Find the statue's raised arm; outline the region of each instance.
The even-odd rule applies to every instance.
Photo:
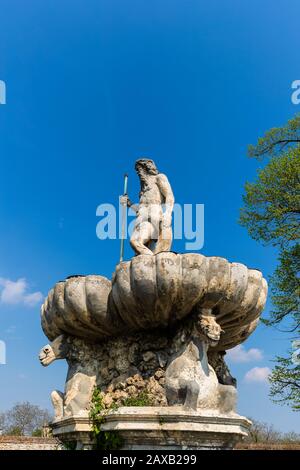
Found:
[[[170,251],[172,242],[172,213],[174,205],[174,198],[171,186],[166,175],[160,174],[153,160],[145,159],[140,159],[136,161],[135,167],[141,183],[140,196],[135,227],[132,235],[130,241],[132,247],[137,254],[147,254],[152,255],[164,251]]]

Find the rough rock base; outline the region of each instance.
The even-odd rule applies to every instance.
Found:
[[[171,407],[122,407],[108,415],[105,422],[102,426],[102,431],[118,431],[123,441],[121,449],[126,450],[180,450],[231,449],[247,435],[251,424],[249,420],[234,413],[220,415],[208,410],[204,412],[187,410],[182,407],[173,406]],[[78,449],[92,449],[94,444],[92,439],[90,422],[88,416],[77,416],[55,421],[52,425],[53,435],[64,442],[76,441]]]

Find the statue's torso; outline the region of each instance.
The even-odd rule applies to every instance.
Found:
[[[157,176],[148,176],[147,181],[144,183],[140,192],[140,198],[139,205],[153,205],[157,204],[161,205],[164,201],[161,193],[157,183]]]

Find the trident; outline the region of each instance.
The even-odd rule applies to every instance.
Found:
[[[123,260],[124,250],[125,227],[126,215],[126,207],[127,207],[126,203],[122,203],[122,230],[121,237],[120,256],[120,264]],[[126,173],[124,176],[124,191],[123,195],[126,196],[127,196],[127,192],[128,176]]]

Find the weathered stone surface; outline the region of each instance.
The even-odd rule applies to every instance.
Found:
[[[176,407],[122,407],[117,410],[108,414],[102,427],[103,431],[118,431],[123,439],[122,449],[131,450],[181,450],[232,449],[238,441],[247,436],[251,423],[248,419],[233,413],[218,413],[201,411],[197,412],[174,406]],[[88,416],[65,418],[58,422],[53,423],[53,435],[64,441],[76,440],[78,448],[91,449],[94,444],[90,434],[91,426]]]
[[[111,290],[111,282],[106,278],[102,276],[91,275],[89,276],[75,276],[58,283],[50,291],[41,309],[41,321],[43,330],[48,338],[51,340],[62,334],[67,334],[87,338],[104,338],[115,334],[115,328],[111,323],[107,308],[108,297]]]
[[[161,252],[170,250],[172,242],[172,214],[174,203],[174,198],[171,186],[166,175],[159,173],[153,160],[147,159],[138,159],[135,165],[135,168],[140,179],[141,186],[139,196],[139,204],[132,204],[127,195],[122,196],[120,201],[123,205],[131,207],[136,213],[135,227],[130,239],[130,243],[136,254],[152,255]]]
[[[58,439],[52,438],[35,437],[19,436],[0,436],[0,451],[14,450],[23,451],[30,450],[28,451],[36,450],[40,451],[49,450],[60,450],[64,449]]]
[[[109,307],[113,320],[117,324],[120,318],[131,330],[146,329],[171,325],[190,315],[194,308],[201,309],[212,309],[218,323],[224,331],[217,347],[220,351],[233,347],[246,339],[255,327],[266,300],[267,292],[267,284],[259,271],[248,269],[243,265],[236,263],[229,263],[226,259],[215,257],[207,258],[202,255],[190,253],[186,254],[162,253],[155,256],[141,255],[128,262],[121,263],[117,268],[113,280],[111,294],[109,298]]]
[[[66,358],[69,368],[64,394],[55,390],[51,395],[55,413],[55,419],[82,414],[89,410],[93,390],[96,385],[103,392],[103,403],[108,409],[113,403],[120,406],[128,399],[138,399],[143,393],[143,399],[153,406],[182,405],[188,408],[218,409],[223,412],[226,401],[226,411],[235,410],[236,392],[230,383],[224,386],[224,381],[218,381],[218,377],[206,358],[209,345],[216,344],[221,335],[221,329],[215,320],[215,316],[195,313],[174,328],[162,332],[157,330],[109,339],[100,343],[92,343],[82,339],[68,336],[60,336],[51,344],[42,349],[40,356],[41,363],[46,366],[56,359]]]
[[[215,257],[207,258],[199,254],[178,254],[165,252],[153,256],[141,255],[117,266],[112,283],[101,276],[82,276],[70,278],[57,284],[50,292],[42,308],[42,325],[45,333],[51,341],[62,333],[97,341],[121,335],[126,331],[131,332],[172,326],[191,314],[195,308],[199,311],[209,309],[214,313],[217,322],[224,331],[216,347],[220,352],[231,348],[244,341],[254,330],[266,301],[267,293],[267,284],[259,271],[248,269],[243,265],[236,263],[229,263],[226,259]],[[109,351],[110,357],[115,352]]]
[[[153,407],[143,407],[135,408],[123,407],[108,416],[103,426],[103,431],[118,430],[124,441],[122,448],[130,450],[147,449],[160,449],[164,450],[181,449],[186,450],[191,449],[229,449],[234,447],[235,443],[247,435],[251,422],[245,418],[233,413],[196,412],[187,410],[181,407],[169,407],[165,408]]]
[[[242,436],[247,426],[246,420],[235,415],[236,396],[235,381],[224,361],[225,351],[243,342],[255,330],[266,301],[267,285],[260,272],[238,263],[231,263],[220,257],[206,257],[198,253],[177,254],[170,252],[172,237],[171,221],[174,199],[171,187],[166,176],[159,173],[153,161],[141,158],[135,165],[141,182],[140,202],[136,208],[137,218],[131,242],[137,256],[117,266],[111,281],[101,276],[72,276],[54,286],[42,307],[42,328],[52,342],[40,351],[40,362],[46,366],[56,359],[66,358],[69,366],[64,393],[55,391],[51,394],[55,412],[54,430],[62,423],[64,436],[76,432],[83,447],[92,445],[89,441],[83,442],[87,435],[84,420],[89,411],[91,397],[95,385],[101,390],[102,404],[107,412],[114,406],[139,403],[159,406],[165,416],[173,416],[174,423],[157,429],[157,413],[140,410],[135,413],[143,427],[130,422],[136,411],[120,413],[113,425],[128,437],[127,448],[139,448],[139,438],[150,439],[152,448],[190,448],[210,446],[226,447],[233,436]],[[121,204],[133,206],[125,194],[121,199]],[[200,411],[205,413],[206,418],[199,417]],[[72,418],[80,419],[73,426]]]

